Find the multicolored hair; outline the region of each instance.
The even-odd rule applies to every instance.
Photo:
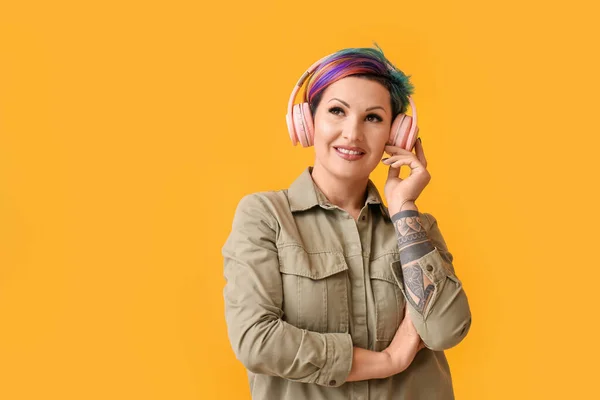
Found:
[[[313,116],[321,100],[322,94],[329,85],[343,78],[350,76],[358,76],[377,81],[386,87],[390,91],[392,113],[394,117],[398,114],[407,112],[408,96],[412,95],[414,88],[409,81],[409,77],[387,60],[381,48],[375,43],[376,48],[348,48],[340,50],[325,59],[308,79],[303,100],[308,102]]]

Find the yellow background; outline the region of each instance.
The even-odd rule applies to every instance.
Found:
[[[228,234],[235,206],[245,193],[287,187],[313,159],[313,149],[292,148],[284,120],[289,92],[306,67],[323,56],[344,47],[371,46],[375,40],[395,64],[413,78],[421,134],[432,180],[417,202],[420,210],[437,216],[472,306],[473,324],[469,336],[448,353],[457,399],[537,399],[592,398],[597,393],[598,327],[598,179],[598,12],[589,1],[397,1],[284,2],[120,1],[55,1],[7,1],[0,4],[0,399],[250,399],[245,372],[229,347],[223,313],[221,247]],[[382,189],[386,171],[381,165],[371,177]]]

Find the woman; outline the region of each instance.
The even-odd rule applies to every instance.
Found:
[[[417,211],[416,200],[430,180],[423,148],[420,139],[414,145],[406,137],[416,132],[416,111],[413,107],[413,122],[404,113],[411,99],[412,87],[406,75],[389,63],[380,49],[352,48],[339,51],[315,63],[299,81],[298,89],[308,77],[304,96],[306,104],[295,106],[287,117],[292,141],[315,147],[315,166],[308,167],[287,190],[254,193],[244,197],[237,207],[231,233],[223,248],[225,279],[224,296],[229,337],[236,356],[247,367],[252,399],[454,399],[449,367],[443,351],[458,344],[469,332],[471,316],[467,298],[452,264],[452,258],[433,215]],[[384,191],[388,206],[384,206],[379,193],[369,177],[380,161],[390,168]],[[409,166],[411,173],[405,180],[399,177],[401,165]],[[404,144],[395,133],[401,124]],[[381,161],[384,151],[391,156]]]

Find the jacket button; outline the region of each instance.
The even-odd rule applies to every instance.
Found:
[[[336,380],[331,380],[329,383],[330,386],[335,386],[336,384]]]
[[[426,267],[429,272],[433,271],[433,267],[431,265],[427,265],[427,267]]]

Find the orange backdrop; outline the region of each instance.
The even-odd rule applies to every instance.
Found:
[[[313,159],[313,149],[292,148],[284,120],[289,93],[303,71],[318,58],[344,47],[371,46],[375,40],[397,66],[413,77],[420,129],[432,179],[417,203],[421,211],[435,214],[455,259],[455,267],[468,293],[474,322],[466,341],[447,352],[458,399],[535,399],[590,398],[596,390],[598,291],[597,227],[599,222],[597,185],[598,155],[598,10],[589,2],[508,1],[345,2],[287,2],[109,1],[24,1],[0,4],[0,399],[250,399],[245,372],[230,348],[224,320],[221,246],[228,234],[235,206],[244,193],[287,187]],[[377,168],[372,178],[382,190],[387,169]]]

